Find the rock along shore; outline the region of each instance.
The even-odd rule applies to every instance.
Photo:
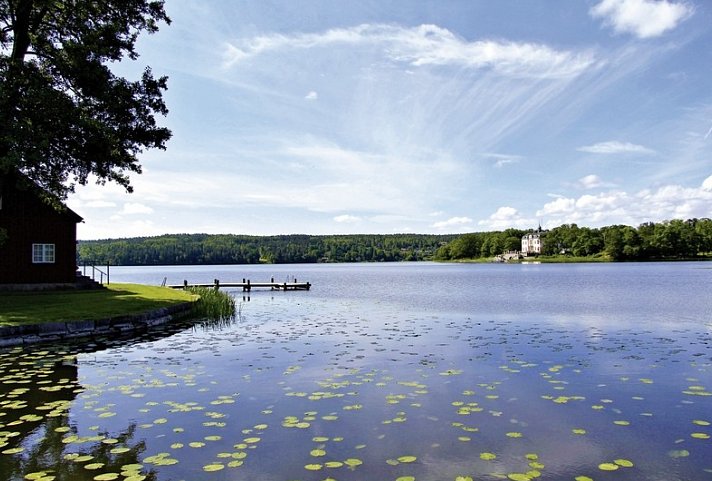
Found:
[[[186,313],[193,307],[193,303],[187,302],[138,314],[117,316],[105,319],[39,323],[17,326],[0,326],[0,347],[4,347],[45,342],[60,341],[71,338],[86,337],[116,333],[117,334],[134,331],[143,331],[151,327],[167,323],[175,317]]]

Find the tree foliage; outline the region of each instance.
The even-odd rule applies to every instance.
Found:
[[[425,235],[405,234],[383,235],[344,235],[322,236],[297,235],[265,236],[187,234],[154,237],[90,241],[80,241],[78,248],[79,264],[144,265],[241,264],[274,263],[360,262],[407,261],[431,260],[439,247],[455,239],[455,235]]]
[[[704,218],[684,220],[675,219],[658,223],[645,223],[636,228],[625,225],[616,225],[599,228],[580,227],[575,224],[565,224],[544,232],[543,255],[553,256],[557,255],[583,257],[604,256],[616,261],[690,258],[712,254],[712,220]],[[508,250],[519,250],[520,247],[513,248],[518,234],[526,231],[509,230],[504,232],[493,232],[464,234],[438,250],[436,257],[441,260],[451,260],[494,256]]]
[[[129,172],[142,172],[137,156],[147,148],[164,148],[171,132],[157,125],[155,116],[168,114],[162,96],[167,84],[167,77],[154,78],[150,68],[146,68],[139,80],[133,81],[114,75],[109,65],[124,58],[135,60],[138,56],[134,46],[140,33],[156,33],[160,22],[170,23],[161,0],[109,0],[87,1],[65,0],[0,0],[0,174],[17,170],[61,200],[78,184],[86,184],[92,174],[100,184],[111,180],[131,191]]]

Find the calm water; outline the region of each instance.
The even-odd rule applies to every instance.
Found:
[[[117,480],[434,480],[478,479],[607,480],[712,480],[712,263],[565,265],[447,265],[420,263],[394,264],[112,268],[112,281],[148,284],[241,280],[311,281],[310,292],[234,291],[241,311],[234,321],[176,326],[134,339],[93,340],[69,345],[46,345],[0,351],[0,479]]]

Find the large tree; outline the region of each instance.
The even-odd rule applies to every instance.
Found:
[[[17,171],[62,200],[79,184],[85,184],[94,176],[98,183],[114,181],[131,192],[129,173],[142,171],[137,155],[149,148],[163,149],[172,132],[156,123],[156,115],[167,115],[167,109],[162,97],[167,77],[154,78],[150,68],[145,69],[140,79],[132,81],[114,74],[110,65],[126,58],[134,60],[138,57],[135,46],[139,33],[156,33],[161,22],[170,23],[161,0],[0,0],[0,181],[8,172]]]

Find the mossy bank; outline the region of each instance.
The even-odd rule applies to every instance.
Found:
[[[169,322],[175,317],[189,315],[200,299],[200,294],[159,287],[134,284],[111,284],[105,289],[89,291],[67,291],[20,293],[0,293],[0,345],[10,345],[57,340],[68,338],[145,329],[151,326]]]

